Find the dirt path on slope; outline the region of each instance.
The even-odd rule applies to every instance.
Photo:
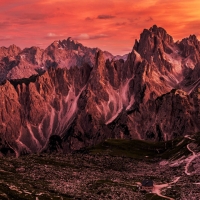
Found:
[[[166,188],[175,183],[179,181],[178,180],[181,178],[179,177],[178,177],[174,179],[175,180],[169,183],[158,185],[154,185],[152,192],[153,193],[157,194],[158,196],[171,200],[175,200],[173,198],[162,195],[161,192],[163,188]]]
[[[189,145],[191,144],[188,144],[187,147],[187,149],[193,154],[186,159],[185,172],[186,175],[191,175],[190,171],[189,173],[188,170],[189,172],[189,167],[192,161],[196,158],[200,156],[200,154],[198,153],[194,153],[196,152],[192,150]],[[195,140],[190,137],[186,135],[185,138],[187,138],[191,140]]]

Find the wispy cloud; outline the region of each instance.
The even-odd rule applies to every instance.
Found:
[[[152,17],[148,17],[150,18],[146,19],[146,22],[150,22],[154,20],[153,19]]]
[[[64,35],[60,34],[52,33],[54,32],[51,32],[47,33],[45,37],[42,38],[46,39],[50,41],[53,40],[59,40],[64,38]]]
[[[0,28],[7,28],[10,24],[10,22],[8,21],[3,21],[1,22],[0,23]]]
[[[53,37],[58,36],[54,33],[49,33],[48,32],[47,37]]]
[[[85,20],[90,21],[92,21],[94,19],[90,17],[86,17]]]
[[[0,41],[11,41],[13,38],[9,36],[4,36],[6,37],[0,37]]]
[[[90,35],[86,33],[83,33],[75,37],[72,37],[77,40],[90,40],[102,38],[105,38],[110,37],[108,35],[104,34]]]
[[[117,26],[124,26],[128,23],[124,22],[118,22],[114,24]]]
[[[98,15],[97,19],[111,19],[116,17],[112,15],[108,15],[102,14],[104,15]]]

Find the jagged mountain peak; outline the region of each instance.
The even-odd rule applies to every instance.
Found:
[[[160,79],[164,79],[167,84],[171,87],[176,87],[174,88],[181,87],[189,92],[182,83],[184,83],[187,76],[191,76],[191,71],[195,68],[196,64],[200,62],[200,47],[199,42],[196,36],[192,35],[188,38],[186,38],[179,42],[174,43],[173,38],[162,28],[155,25],[149,29],[145,29],[142,33],[139,41],[135,41],[134,49],[140,54],[142,58],[148,61],[153,66],[154,76],[160,77]]]
[[[165,42],[169,43],[173,43],[174,42],[172,36],[170,36],[164,28],[160,27],[156,26],[158,25],[154,25],[148,29],[144,29],[140,36],[140,41],[151,39],[155,39],[157,37],[164,41]]]
[[[15,56],[22,51],[21,50],[18,46],[17,46],[14,44],[13,44],[8,47],[9,48],[2,46],[4,47],[0,47],[0,56],[3,57],[7,57],[5,56],[10,57]]]
[[[156,26],[158,25],[153,25],[153,26],[149,28],[149,31],[155,34],[156,35],[160,36],[158,37],[163,37],[163,36],[168,34],[166,30],[164,28],[160,27]]]
[[[16,50],[20,51],[21,50],[20,47],[19,47],[14,44],[11,45],[7,48],[9,49]]]
[[[136,40],[135,42],[134,49],[140,53],[144,58],[146,53],[146,58],[149,62],[150,60],[150,54],[154,53],[155,51],[159,49],[162,50],[164,47],[164,50],[172,52],[169,50],[171,49],[167,47],[174,44],[173,39],[163,28],[162,28],[155,25],[148,30],[149,29],[144,29],[142,33],[141,32],[139,41]]]
[[[193,41],[198,41],[199,43],[197,36],[194,34],[193,34],[189,36],[189,39]]]
[[[188,37],[182,39],[179,43],[187,43],[193,45],[199,45],[200,42],[195,34],[193,34]]]
[[[183,48],[189,50],[191,50],[193,47],[193,51],[195,48],[200,54],[200,42],[196,36],[197,35],[191,35],[187,38],[185,38],[178,44]]]
[[[71,37],[68,37],[66,41],[69,42],[76,44],[81,44],[79,42]]]
[[[76,40],[75,41],[72,37],[68,37],[67,40],[65,39],[61,41],[60,40],[60,44],[61,44],[63,48],[67,48],[69,50],[75,50],[82,49],[85,47],[83,45]]]

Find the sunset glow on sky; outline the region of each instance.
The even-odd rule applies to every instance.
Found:
[[[93,47],[97,47],[115,54],[124,54],[130,52],[134,44],[135,39],[139,39],[140,34],[144,28],[149,28],[155,24],[166,29],[169,34],[173,36],[174,40],[180,39],[187,37],[191,34],[195,34],[199,39],[200,35],[200,11],[199,13],[200,4],[200,0],[178,0],[174,1],[168,0],[81,0],[5,0],[0,0],[0,46],[5,46],[7,47],[13,43],[22,48],[26,47],[37,46],[45,48],[54,41],[65,39],[71,36],[86,46]]]

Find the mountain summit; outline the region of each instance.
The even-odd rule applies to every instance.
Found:
[[[121,138],[150,140],[157,141],[168,140],[200,130],[200,80],[200,43],[194,35],[177,42],[163,29],[155,25],[149,29],[145,29],[140,36],[140,40],[135,42],[132,52],[123,57],[115,57],[108,52],[104,52],[97,48],[88,48],[70,38],[62,41],[56,41],[44,50],[37,47],[27,48],[23,50],[13,45],[8,48],[2,47],[0,51],[1,66],[0,107],[0,126],[1,150],[6,148],[18,156],[25,153],[48,151],[52,151],[52,143],[56,144],[54,150],[67,152],[96,144],[108,138]]]

